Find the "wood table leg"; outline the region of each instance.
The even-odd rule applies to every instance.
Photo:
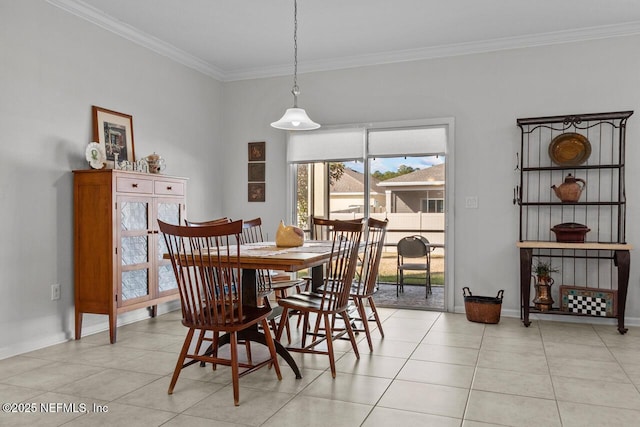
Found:
[[[317,291],[324,283],[324,264],[321,264],[321,265],[313,267],[311,272],[312,276],[312,291]]]
[[[257,296],[257,284],[256,269],[242,269],[242,292],[243,304],[249,306],[254,307],[258,307]]]

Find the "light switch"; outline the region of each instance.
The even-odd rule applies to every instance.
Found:
[[[465,208],[470,209],[477,209],[478,207],[478,197],[476,196],[467,196],[465,199]]]

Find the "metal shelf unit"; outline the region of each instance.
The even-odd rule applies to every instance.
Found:
[[[514,190],[514,199],[519,209],[519,239],[521,283],[521,317],[525,326],[529,326],[529,312],[540,312],[531,306],[531,264],[535,258],[559,263],[560,271],[555,283],[589,289],[617,291],[617,311],[613,317],[618,317],[618,331],[625,334],[624,314],[629,272],[630,246],[626,243],[625,230],[626,215],[625,166],[626,123],[633,111],[516,119],[521,133],[520,149],[517,161],[520,181]],[[558,165],[553,163],[549,151],[550,144],[554,138],[569,132],[579,133],[588,140],[591,152],[584,163],[573,165]],[[568,173],[586,181],[580,200],[574,203],[561,202],[552,189],[552,184],[561,184]],[[581,223],[590,228],[584,243],[558,243],[551,228],[558,224],[568,222]],[[554,307],[544,314],[577,314]]]

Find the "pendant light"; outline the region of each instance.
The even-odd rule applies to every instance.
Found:
[[[281,119],[276,122],[271,123],[271,126],[278,129],[287,130],[311,130],[319,128],[319,124],[312,121],[309,117],[304,109],[298,107],[297,102],[297,98],[300,92],[297,82],[297,0],[294,0],[294,84],[292,89],[292,93],[294,97],[294,103],[293,108],[288,108]]]

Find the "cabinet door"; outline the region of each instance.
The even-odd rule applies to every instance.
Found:
[[[161,233],[157,233],[158,227],[157,220],[154,220],[153,228],[155,232],[154,234],[157,238],[156,248],[158,292],[160,296],[177,292],[177,285],[172,267],[170,261],[162,258],[167,252],[164,238]],[[164,222],[172,224],[179,225],[184,222],[183,213],[183,199],[179,198],[157,198],[155,204],[155,218]]]
[[[152,201],[150,197],[123,197],[118,197],[119,216],[117,225],[120,233],[120,245],[118,252],[118,262],[120,274],[119,306],[135,303],[147,300],[151,297],[150,275],[151,261],[151,233],[150,226]]]

